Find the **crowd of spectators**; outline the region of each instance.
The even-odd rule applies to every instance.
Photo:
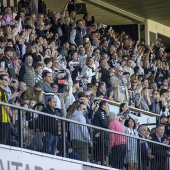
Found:
[[[142,110],[149,111],[165,117],[169,115],[170,103],[170,78],[169,74],[170,56],[162,42],[158,40],[147,46],[144,41],[136,40],[132,40],[128,33],[123,31],[115,32],[112,27],[97,23],[92,13],[85,14],[82,19],[76,21],[76,15],[75,11],[67,11],[67,5],[72,2],[69,0],[61,13],[46,9],[46,5],[43,0],[39,0],[38,5],[38,10],[33,0],[20,0],[18,3],[18,10],[14,7],[3,7],[1,3],[0,36],[0,101],[27,108],[39,110],[51,115],[55,115],[77,121],[86,124],[90,124],[134,136],[146,137],[144,131],[145,127],[139,128],[139,133],[137,132],[136,123],[131,116],[122,124],[114,113],[110,112],[107,100],[113,101],[121,103],[120,112],[121,117],[128,117],[128,106],[136,107]],[[137,142],[132,139],[123,137],[119,140],[119,135],[111,136],[95,129],[92,136],[87,127],[71,123],[65,127],[69,134],[65,137],[66,145],[66,156],[70,158],[86,161],[89,159],[89,145],[94,148],[94,153],[95,157],[94,162],[118,168],[124,165],[124,156],[127,154],[128,169],[138,169]],[[55,118],[51,118],[33,113],[22,111],[22,119],[24,147],[31,149],[61,156],[64,154],[62,149],[63,139],[61,128],[61,122]],[[0,143],[19,146],[18,135],[18,121],[19,110],[5,106],[0,106]],[[108,154],[117,152],[122,151],[120,155],[111,154],[110,159]],[[165,128],[160,124],[156,130],[159,135],[159,128]],[[158,142],[168,143],[167,141],[158,139]],[[154,158],[151,152],[147,158]],[[95,98],[106,99],[100,102]],[[169,128],[165,127],[168,133],[166,137],[169,135]],[[143,167],[148,166],[146,161]],[[164,137],[160,133],[160,138]],[[115,148],[114,145],[119,146]]]

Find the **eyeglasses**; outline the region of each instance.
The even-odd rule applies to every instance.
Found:
[[[11,83],[18,83],[16,81],[12,81]]]

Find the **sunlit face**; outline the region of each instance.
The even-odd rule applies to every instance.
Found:
[[[162,137],[165,131],[165,127],[164,126],[160,126],[156,129],[156,133],[160,136]]]
[[[147,127],[143,127],[140,132],[142,136],[144,136],[146,138],[148,134],[148,132]]]
[[[131,118],[128,122],[128,126],[129,128],[133,128],[134,127],[134,123],[132,119]]]

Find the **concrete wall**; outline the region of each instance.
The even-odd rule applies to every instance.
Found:
[[[145,22],[145,40],[147,44],[150,44],[150,37],[149,32],[152,32],[156,34],[157,37],[157,34],[160,34],[170,38],[170,27],[164,25],[156,22],[152,20],[148,19],[146,19]]]

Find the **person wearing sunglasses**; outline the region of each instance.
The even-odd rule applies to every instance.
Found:
[[[121,102],[127,102],[128,100],[128,87],[129,89],[131,84],[130,81],[130,77],[127,75],[123,75],[123,68],[120,66],[118,67],[117,68],[115,75],[110,78],[111,85],[113,86],[114,96],[115,101],[123,103]]]

